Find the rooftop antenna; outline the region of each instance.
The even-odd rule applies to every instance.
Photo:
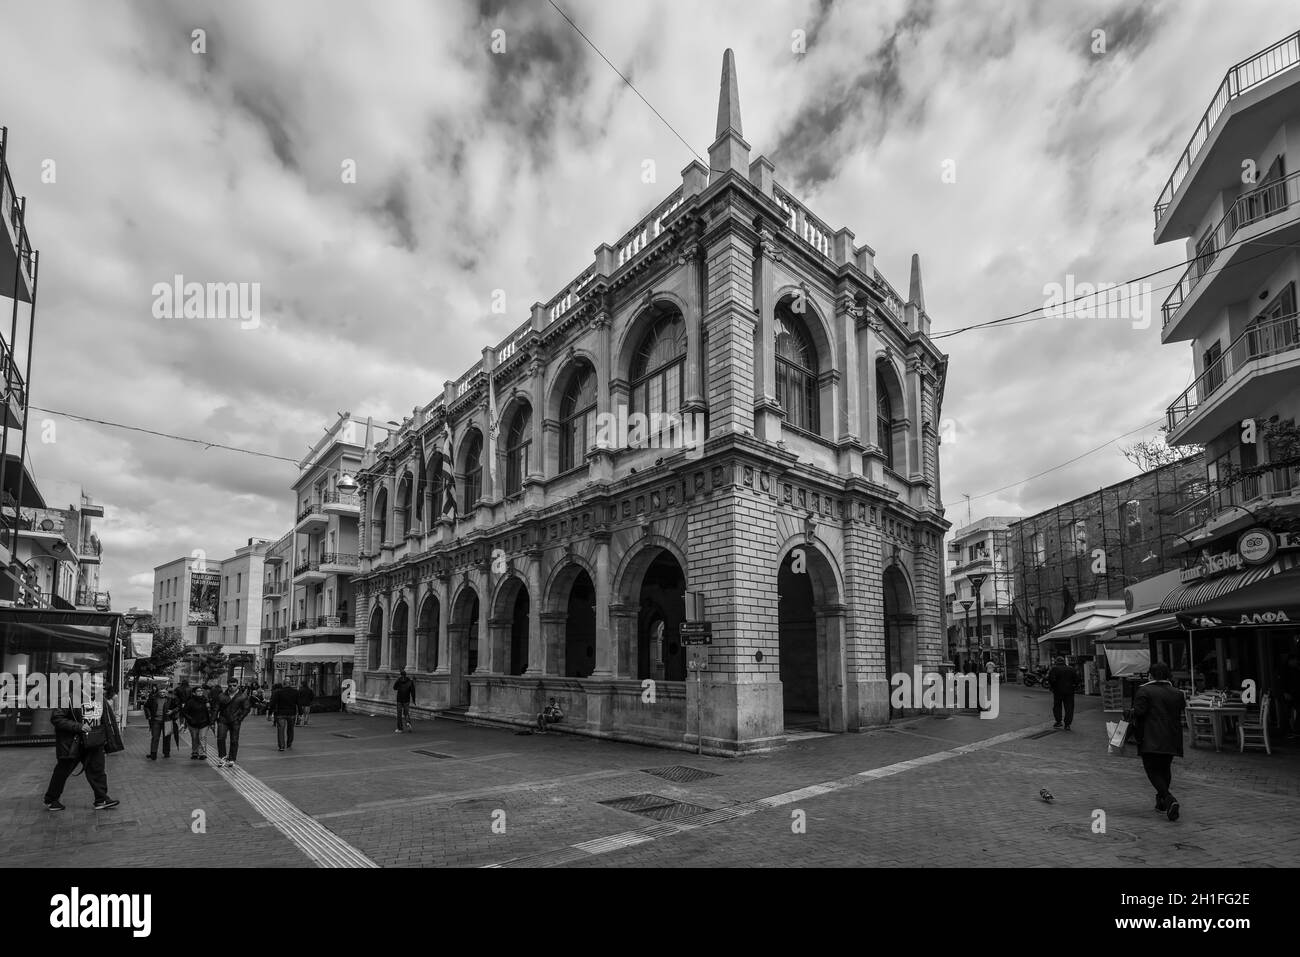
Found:
[[[967,501],[968,513],[968,524],[973,524],[973,520],[971,517],[971,496],[966,493],[962,493]]]

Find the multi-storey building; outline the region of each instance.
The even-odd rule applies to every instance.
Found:
[[[260,633],[261,665],[259,679],[268,682],[276,680],[273,665],[275,653],[291,645],[288,635],[291,618],[291,603],[290,584],[293,568],[293,546],[294,532],[290,531],[267,547],[263,562],[264,572],[262,592],[262,620]]]
[[[1296,288],[1300,275],[1300,31],[1229,68],[1179,158],[1155,206],[1155,242],[1184,241],[1189,265],[1163,305],[1162,343],[1191,343],[1195,380],[1167,409],[1170,442],[1205,445],[1207,495],[1188,510],[1189,587],[1173,604],[1189,610],[1211,597],[1230,601],[1234,592],[1254,587],[1300,595],[1300,572],[1290,572],[1300,546],[1300,333]],[[1245,668],[1267,681],[1280,674],[1287,656],[1300,652],[1300,632],[1290,627],[1264,629],[1224,629],[1214,634],[1219,680],[1229,680]],[[1255,586],[1260,578],[1285,574],[1285,581]],[[1268,615],[1283,610],[1273,601]]]
[[[0,307],[0,366],[0,546],[0,601],[17,602],[31,591],[30,573],[24,565],[15,561],[20,509],[44,508],[45,504],[28,468],[26,436],[32,341],[40,254],[33,249],[26,228],[26,199],[17,196],[9,169],[9,141],[7,128],[0,127]],[[17,344],[22,327],[29,347],[20,354]]]
[[[360,476],[362,521],[355,667],[360,707],[391,710],[393,677],[404,668],[418,683],[416,714],[455,708],[483,720],[529,723],[551,696],[560,700],[567,729],[588,735],[739,751],[780,744],[789,725],[845,731],[889,720],[889,676],[944,660],[942,512],[937,447],[947,359],[931,343],[917,257],[906,303],[875,268],[874,251],[815,215],[777,182],[774,166],[743,139],[734,60],[724,56],[716,138],[705,164],[688,164],[679,187],[615,243],[597,246],[594,261],[471,369],[367,454]],[[712,645],[690,644],[703,625],[711,625]]]
[[[18,509],[14,532],[15,546],[12,559],[23,575],[23,587],[12,597],[16,604],[29,606],[108,611],[111,606],[109,593],[99,588],[99,570],[102,557],[102,546],[91,526],[93,519],[103,516],[103,507],[94,503],[82,493],[80,506],[70,505],[66,508],[33,507]]]
[[[288,544],[292,573],[278,611],[288,619],[288,637],[294,646],[276,654],[276,677],[298,684],[306,679],[326,706],[339,695],[341,680],[352,673],[357,608],[351,579],[359,567],[359,505],[356,476],[362,465],[363,442],[373,441],[374,425],[361,425],[345,413],[330,427],[299,465],[300,475],[294,486],[296,520]]]
[[[1024,634],[1017,629],[1014,608],[1015,589],[1010,524],[1016,521],[1015,517],[988,516],[955,531],[949,538],[946,589],[949,630],[949,653],[955,664],[964,669],[967,665],[980,666],[992,658],[1007,676],[1016,674],[1020,661],[1027,659]]]
[[[221,562],[207,559],[202,549],[190,556],[176,559],[155,567],[153,604],[155,624],[160,628],[177,628],[186,647],[218,642],[221,583]]]
[[[1019,627],[1026,631],[1028,664],[1045,663],[1050,653],[1068,651],[1078,658],[1092,657],[1091,638],[1081,638],[1068,648],[1042,648],[1038,639],[1075,613],[1075,606],[1086,601],[1122,601],[1129,586],[1182,567],[1182,546],[1190,505],[1202,499],[1206,489],[1203,456],[1194,454],[1009,524],[1015,583],[1014,607]]]

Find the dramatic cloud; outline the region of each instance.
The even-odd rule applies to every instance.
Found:
[[[291,522],[294,464],[340,409],[386,422],[424,404],[584,269],[598,243],[614,241],[675,186],[681,169],[712,142],[721,51],[735,48],[746,138],[777,165],[777,178],[831,225],[851,227],[896,287],[906,289],[909,256],[921,253],[935,334],[1043,305],[1048,283],[1121,281],[1184,259],[1181,247],[1153,248],[1151,206],[1226,67],[1296,28],[1282,4],[1148,3],[836,2],[707,4],[561,2],[561,6],[674,128],[670,130],[548,3],[244,1],[157,5],[31,4],[7,8],[0,76],[0,122],[10,128],[12,169],[43,261],[32,395],[34,405],[265,452],[290,460],[249,456],[35,412],[55,425],[52,442],[32,441],[37,478],[71,501],[79,484],[106,506],[104,583],[118,608],[149,602],[152,566],[198,549],[227,555],[251,536],[276,538]],[[1158,344],[1158,307],[1174,274],[1155,277],[1150,328],[1115,319],[1050,319],[938,339],[951,356],[943,485],[953,521],[983,514],[1032,512],[1121,478],[1132,468],[1112,449],[994,495],[985,494],[1155,420],[1191,377],[1188,351]],[[152,288],[179,275],[189,281],[259,283],[263,313],[255,329],[233,320],[155,319]],[[495,290],[505,293],[506,315],[490,311]]]

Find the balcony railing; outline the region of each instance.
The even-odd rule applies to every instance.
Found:
[[[682,187],[679,188],[613,245],[617,252],[617,260],[620,267],[633,259],[663,232],[663,220],[683,203]]]
[[[9,345],[0,338],[0,380],[2,380],[6,400],[16,401],[21,409],[26,403],[26,397],[24,380]]]
[[[283,641],[287,636],[287,628],[283,626],[271,628],[262,628],[260,631],[260,639],[262,643],[266,643]]]
[[[341,628],[349,626],[348,617],[345,613],[341,615],[330,615],[309,617],[292,621],[290,627],[290,631],[298,632],[322,628]]]
[[[321,564],[317,561],[308,561],[295,564],[293,574],[296,576],[311,571],[319,571]]]
[[[1201,526],[1215,517],[1218,513],[1236,506],[1245,506],[1251,503],[1284,497],[1300,497],[1300,467],[1292,465],[1254,469],[1250,474],[1241,475],[1186,505],[1173,516],[1175,533],[1183,534]]]
[[[9,171],[7,159],[7,128],[0,128],[0,217],[10,224],[17,238],[17,250],[22,270],[29,284],[32,280],[32,246],[23,222],[22,212]]]
[[[24,508],[20,510],[18,521],[18,528],[22,530],[61,534],[65,531],[67,519],[65,513],[56,510],[33,508]]]
[[[306,518],[313,514],[322,514],[322,505],[319,503],[309,503],[301,509],[297,516],[297,521],[300,522]]]
[[[1155,222],[1157,226],[1195,160],[1207,141],[1211,130],[1231,101],[1269,79],[1300,64],[1300,30],[1238,64],[1229,69],[1179,159],[1154,208]]]
[[[788,193],[779,187],[774,187],[773,195],[776,202],[789,216],[786,225],[793,233],[828,259],[831,255],[831,229]]]
[[[1162,307],[1163,325],[1167,325],[1204,276],[1211,272],[1220,252],[1227,247],[1240,229],[1269,217],[1300,203],[1300,171],[1262,185],[1237,197],[1211,233],[1202,242],[1195,259],[1189,264]]]
[[[1246,365],[1254,360],[1293,351],[1300,347],[1300,318],[1294,313],[1250,325],[1236,338],[1225,352],[1205,370],[1193,383],[1167,410],[1167,425],[1170,432],[1191,415],[1230,378]]]
[[[321,553],[320,560],[320,565],[335,565],[340,566],[355,567],[359,565],[359,558],[356,554],[352,554],[332,552]]]
[[[86,589],[79,589],[77,597],[77,605],[83,607],[90,606],[100,610],[107,610],[111,608],[111,597],[109,591],[98,591]]]
[[[342,505],[346,506],[359,507],[359,495],[355,492],[341,492],[337,490],[329,490],[324,493],[323,502],[326,505]]]

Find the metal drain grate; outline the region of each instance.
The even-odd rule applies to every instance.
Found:
[[[706,813],[711,809],[678,801],[658,795],[650,794],[641,794],[597,803],[617,809],[622,810],[658,821],[670,821]]]
[[[1053,734],[1057,733],[1057,729],[1049,729],[1027,736],[1027,740],[1033,740],[1040,739]]]
[[[444,759],[453,758],[453,756],[448,754],[438,752],[426,749],[414,749],[412,753],[418,754],[435,758]]]
[[[333,732],[332,735],[342,738],[346,738],[353,739],[357,737],[357,735],[345,732]]]
[[[718,774],[686,766],[669,766],[660,768],[641,769],[643,773],[650,774],[675,783],[687,783],[719,776]]]

